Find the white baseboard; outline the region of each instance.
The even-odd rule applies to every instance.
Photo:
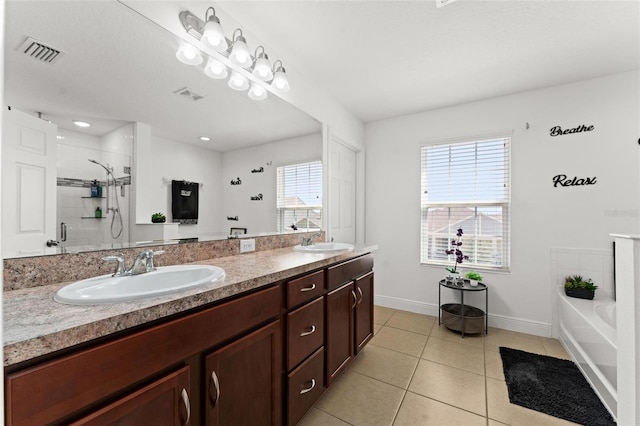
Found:
[[[525,333],[538,336],[547,337],[551,337],[552,328],[551,324],[519,318],[493,314],[490,313],[488,319],[490,327]],[[374,298],[375,305],[427,315],[438,316],[438,308],[437,304],[422,302],[376,294]]]

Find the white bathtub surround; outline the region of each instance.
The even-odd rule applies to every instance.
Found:
[[[550,300],[553,315],[552,328],[553,336],[560,340],[605,405],[615,418],[617,414],[617,343],[616,321],[612,317],[617,307],[614,299],[613,264],[613,249],[559,248],[555,247],[550,249]],[[598,287],[593,300],[578,299],[566,296],[564,290],[565,276],[580,275],[585,279],[590,278]]]
[[[612,415],[616,419],[617,411],[617,363],[616,330],[601,317],[596,307],[600,306],[609,307],[616,304],[613,300],[607,301],[588,300],[569,297],[562,293],[558,293],[558,319],[559,339]]]
[[[639,235],[632,236],[614,235],[616,244],[616,261],[617,305],[618,347],[617,362],[621,367],[618,373],[618,425],[640,425],[640,377],[640,239]]]

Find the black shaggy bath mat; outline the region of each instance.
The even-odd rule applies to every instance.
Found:
[[[510,402],[521,406],[584,425],[616,425],[615,421],[599,399],[576,365],[571,361],[526,352],[500,346],[500,351]]]

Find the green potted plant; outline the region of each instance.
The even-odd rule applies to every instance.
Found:
[[[478,283],[482,281],[483,277],[477,272],[473,271],[470,271],[466,273],[466,278],[470,280],[470,285],[475,288],[478,284]]]
[[[592,300],[594,297],[595,291],[598,287],[594,284],[590,278],[585,280],[582,276],[578,275],[573,275],[565,277],[565,293],[567,296],[584,299]]]
[[[152,215],[151,219],[152,223],[162,223],[166,222],[166,217],[163,213],[159,212],[152,214]]]

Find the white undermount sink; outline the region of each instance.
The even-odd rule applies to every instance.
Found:
[[[111,275],[104,275],[75,282],[64,287],[55,294],[54,300],[60,303],[78,305],[112,303],[128,301],[163,295],[215,282],[224,279],[225,273],[223,269],[215,266],[199,265],[178,265],[172,266],[159,267],[154,271],[136,275],[111,277]]]
[[[315,243],[311,245],[306,246],[298,245],[293,248],[295,251],[306,252],[315,252],[319,253],[324,252],[329,252],[345,250],[353,250],[354,246],[352,244],[346,243],[321,242],[319,243]]]

